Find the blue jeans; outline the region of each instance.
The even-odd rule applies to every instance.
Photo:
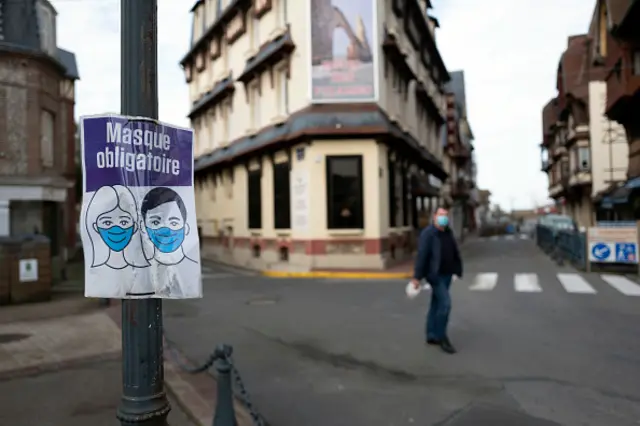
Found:
[[[431,284],[432,292],[430,305],[426,320],[426,339],[441,340],[447,338],[447,328],[451,307],[450,287],[452,280],[452,275],[439,275],[435,281]]]

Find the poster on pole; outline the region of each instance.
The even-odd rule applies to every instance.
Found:
[[[80,228],[85,264],[85,296],[101,298],[156,298],[181,299],[202,297],[201,269],[194,190],[194,175],[193,131],[145,118],[114,115],[81,116],[80,123],[82,153],[83,193]]]
[[[311,99],[313,103],[370,102],[377,101],[376,49],[371,49],[371,43],[376,41],[376,2],[372,0],[310,0],[310,15],[311,87]]]

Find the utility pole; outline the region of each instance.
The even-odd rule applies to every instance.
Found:
[[[116,414],[122,426],[166,426],[170,406],[164,391],[162,300],[149,298],[150,299],[123,299],[122,304],[122,372],[123,386],[121,402]],[[158,119],[157,13],[157,0],[121,0],[121,109],[123,115],[136,116]]]

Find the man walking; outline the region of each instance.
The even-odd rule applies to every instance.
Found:
[[[453,234],[449,227],[448,210],[439,207],[433,218],[433,224],[425,228],[420,235],[414,273],[412,281],[415,288],[419,287],[422,279],[426,279],[432,289],[431,301],[426,322],[426,343],[434,345],[439,345],[444,352],[451,354],[456,352],[447,335],[447,328],[451,307],[450,286],[454,275],[460,278],[462,277],[462,260]]]

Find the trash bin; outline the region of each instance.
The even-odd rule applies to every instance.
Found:
[[[50,300],[52,279],[51,268],[50,241],[45,235],[26,235],[17,237],[0,237],[0,304],[15,304],[44,301]]]

